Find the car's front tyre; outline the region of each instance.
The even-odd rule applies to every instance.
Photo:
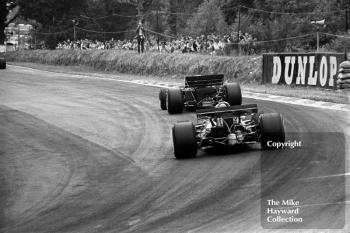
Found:
[[[240,86],[238,83],[229,83],[224,85],[225,98],[224,99],[232,106],[237,105],[241,105],[242,103],[242,96]]]

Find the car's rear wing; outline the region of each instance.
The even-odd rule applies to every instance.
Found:
[[[185,87],[202,87],[206,86],[223,85],[224,77],[224,75],[222,74],[216,74],[214,75],[203,75],[191,76],[185,77]]]
[[[257,113],[258,109],[257,104],[246,104],[248,105],[229,106],[231,107],[215,108],[197,110],[197,117],[198,119],[206,117],[226,117],[239,116],[245,114],[250,114]]]

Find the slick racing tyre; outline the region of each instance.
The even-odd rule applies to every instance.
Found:
[[[241,105],[242,103],[242,96],[240,86],[238,83],[230,83],[224,85],[225,98],[224,99],[232,106],[237,105]]]
[[[178,88],[173,88],[168,90],[167,101],[167,107],[169,114],[173,114],[182,113],[183,111],[184,106],[182,93],[180,89]]]
[[[175,124],[172,129],[174,152],[175,158],[179,159],[194,158],[197,154],[198,146],[197,148],[196,135],[195,128],[192,122],[181,122]]]
[[[4,58],[0,58],[0,69],[6,69],[6,60]]]
[[[285,132],[284,127],[283,120],[281,115],[277,113],[269,113],[265,114],[261,114],[260,117],[260,127],[261,137],[260,139],[261,145],[263,149],[275,149],[275,148],[271,146],[274,142],[281,142],[281,143],[285,142]]]
[[[162,110],[166,110],[167,108],[166,102],[167,94],[166,92],[168,91],[164,88],[162,88],[159,93],[160,106]]]

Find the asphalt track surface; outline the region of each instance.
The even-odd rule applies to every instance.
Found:
[[[303,145],[315,145],[308,155],[299,155],[297,150],[289,150],[287,154],[268,156],[258,145],[226,151],[201,151],[196,159],[176,160],[173,156],[171,128],[176,121],[195,120],[195,113],[171,115],[159,109],[158,88],[99,79],[73,77],[68,74],[59,74],[37,71],[25,68],[10,66],[0,73],[0,232],[320,232],[319,227],[325,228],[322,232],[350,232],[349,197],[349,116],[347,112],[335,111],[264,101],[244,99],[244,103],[257,103],[263,112],[278,112],[284,115],[286,130],[302,140]],[[302,205],[318,206],[304,210],[309,220],[297,226],[302,230],[263,229],[261,219],[261,192],[265,195],[289,196],[302,198]],[[332,161],[332,155],[345,152],[343,160]],[[262,170],[266,162],[272,166]]]

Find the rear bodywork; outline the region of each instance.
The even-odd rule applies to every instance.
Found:
[[[195,124],[196,133],[196,137],[199,147],[216,146],[222,145],[225,146],[232,146],[238,144],[255,143],[259,141],[260,131],[258,114],[258,109],[256,104],[249,104],[251,105],[233,106],[225,108],[213,108],[197,111],[197,124]]]
[[[207,75],[203,76],[190,76],[185,78],[185,86],[182,90],[185,108],[199,108],[214,107],[220,99],[222,99],[224,94],[223,85],[224,79],[224,75]]]
[[[175,157],[179,159],[195,157],[198,149],[210,147],[220,147],[224,146],[228,147],[245,144],[260,143],[263,149],[275,149],[275,146],[285,141],[285,136],[283,120],[282,116],[277,113],[258,113],[258,108],[256,104],[249,104],[240,106],[218,107],[197,110],[197,123],[187,122],[177,122],[172,129],[173,140]]]
[[[160,104],[162,111],[167,109],[170,114],[180,113],[184,110],[194,111],[194,110],[198,109],[215,107],[219,102],[227,102],[228,105],[240,105],[242,102],[242,97],[240,87],[238,83],[224,83],[224,75],[220,74],[213,75],[201,75],[185,77],[185,84],[183,87],[171,88],[168,89],[162,88],[159,93]]]

